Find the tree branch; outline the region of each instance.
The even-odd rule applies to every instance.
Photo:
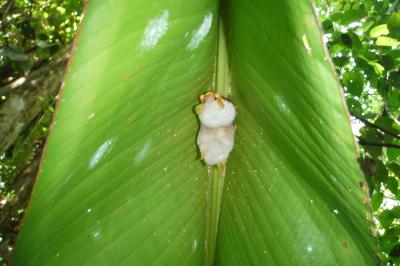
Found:
[[[392,148],[396,148],[400,149],[400,145],[399,144],[387,143],[379,143],[371,142],[361,139],[359,139],[358,142],[360,145],[367,146],[385,147]]]
[[[362,122],[366,125],[373,128],[377,129],[393,137],[398,138],[400,139],[400,135],[399,135],[377,125],[373,123],[362,117],[360,117],[352,113],[351,114],[351,115]]]

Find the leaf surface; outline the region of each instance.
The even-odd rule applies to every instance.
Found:
[[[37,183],[24,227],[20,236],[14,260],[14,265],[118,265],[132,265],[140,261],[139,265],[193,265],[203,261],[204,251],[205,198],[207,177],[206,168],[198,161],[195,140],[198,124],[192,108],[199,94],[211,86],[216,50],[217,3],[213,1],[113,1],[90,1],[81,30],[78,45],[71,65],[68,72],[54,124],[46,149]]]
[[[236,146],[229,162],[220,225],[217,260],[220,265],[374,265],[374,240],[368,233],[366,217],[370,211],[361,203],[369,198],[360,188],[359,184],[365,185],[355,158],[356,151],[341,90],[330,66],[322,44],[322,37],[309,1],[256,1],[251,4],[244,0],[231,0],[230,7],[231,47],[230,51],[233,95],[238,107]]]
[[[218,16],[218,1],[186,1],[92,0],[89,4],[73,59],[68,71],[57,112],[25,223],[17,244],[13,265],[204,265],[207,217],[206,208],[209,191],[207,168],[200,162],[195,142],[198,125],[193,109],[199,94],[214,89],[217,54]],[[215,261],[217,265],[373,265],[375,244],[367,224],[367,194],[360,187],[364,182],[356,161],[356,151],[342,94],[324,50],[320,31],[309,1],[258,1],[231,0],[224,9],[230,70],[232,98],[238,109],[236,144],[229,160],[222,201]]]

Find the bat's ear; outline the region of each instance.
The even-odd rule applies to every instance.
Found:
[[[203,94],[199,96],[199,99],[201,103],[204,103],[205,101],[206,96],[207,95]]]

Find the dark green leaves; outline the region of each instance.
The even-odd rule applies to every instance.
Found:
[[[342,78],[343,85],[345,86],[347,92],[355,96],[360,96],[363,90],[364,82],[364,77],[359,73],[353,71],[349,71],[344,74]]]
[[[346,11],[342,14],[339,20],[341,24],[345,24],[343,25],[349,24],[353,22],[357,22],[359,21],[367,15],[367,14],[363,6],[358,7],[360,8],[354,9],[353,8]]]
[[[381,205],[383,201],[384,195],[382,192],[379,191],[374,193],[373,194],[371,198],[371,205],[373,209],[378,209]]]
[[[394,13],[389,17],[389,18],[387,22],[387,27],[391,35],[397,38],[399,38],[400,36],[400,13],[396,13],[398,12]]]
[[[388,210],[400,202],[398,169],[400,152],[400,135],[398,119],[400,114],[400,78],[398,66],[400,62],[399,37],[399,7],[397,1],[346,1],[338,0],[326,4],[322,3],[323,24],[327,34],[328,47],[346,92],[346,102],[356,122],[355,127],[361,126],[360,133],[357,137],[361,149],[360,160],[367,178],[372,198],[371,204],[377,216],[384,211],[382,218],[382,224],[378,225],[380,237],[379,238],[382,244],[382,254],[383,264],[390,264],[398,261],[391,255],[396,254],[399,243],[398,237],[393,238],[390,232],[394,232],[399,220],[391,219]],[[342,19],[345,14],[349,17],[353,16],[360,20]]]

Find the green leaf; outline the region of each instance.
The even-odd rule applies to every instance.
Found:
[[[362,115],[362,108],[360,102],[352,98],[348,97],[347,96],[346,101],[347,105],[350,111],[350,113],[357,115]]]
[[[380,63],[386,70],[387,71],[397,68],[397,65],[395,61],[391,56],[387,55],[382,55],[381,60],[379,61]]]
[[[388,164],[388,168],[398,177],[400,177],[400,165],[399,165],[395,163],[390,163],[392,164]]]
[[[368,63],[372,66],[374,70],[377,75],[382,76],[385,69],[384,68],[381,64],[374,62],[373,62]]]
[[[386,153],[388,157],[388,160],[393,162],[397,160],[399,158],[400,154],[400,149],[396,148],[387,148]],[[400,144],[399,140],[397,143],[394,144]]]
[[[386,181],[386,187],[395,195],[397,194],[398,190],[398,184],[399,186],[397,179],[393,177],[389,177]]]
[[[13,264],[50,265],[62,262],[71,265],[80,265],[84,263],[95,265],[137,264],[198,265],[204,260],[205,218],[207,179],[207,169],[197,158],[195,138],[198,125],[192,110],[199,94],[211,88],[215,59],[216,47],[217,5],[215,1],[203,1],[197,5],[190,2],[159,1],[156,6],[153,2],[97,0],[89,3],[80,34],[79,42],[69,70],[56,116],[56,124],[52,130],[38,183],[35,190],[27,219],[22,231]]]
[[[396,127],[395,128],[396,123],[393,119],[387,116],[382,116],[384,115],[380,116],[376,119],[374,123],[380,127],[394,134],[396,134],[400,133]]]
[[[347,64],[349,63],[349,57],[345,56],[340,56],[342,57],[333,57],[332,60],[334,62],[335,66],[342,67]]]
[[[400,106],[400,89],[392,88],[390,88],[388,94],[387,93],[388,104],[389,106],[394,112],[399,110]]]
[[[394,72],[390,72],[389,75],[388,79],[389,79],[391,85],[398,89],[400,89],[400,72],[398,71],[392,71]]]
[[[395,46],[399,46],[400,42],[399,41],[395,39],[390,37],[381,36],[379,37],[378,37],[376,41],[376,45],[381,46],[388,46],[390,47]]]
[[[360,38],[355,32],[351,31],[350,30],[347,34],[349,35],[352,41],[352,48],[353,50],[357,50],[362,48],[362,44],[360,40]]]
[[[363,90],[364,82],[364,77],[359,73],[352,71],[348,71],[343,75],[342,80],[344,87],[345,85],[346,91],[354,96],[360,96]]]
[[[397,38],[400,36],[400,13],[396,12],[396,13],[391,14],[387,22],[387,27],[391,35]]]
[[[377,210],[379,208],[383,201],[384,195],[382,192],[378,191],[378,192],[373,193],[371,200],[371,205],[374,210]]]
[[[387,168],[383,163],[383,162],[379,160],[379,161],[375,162],[377,163],[377,168],[374,174],[374,178],[379,182],[385,182],[388,176],[388,172]]]
[[[342,93],[323,45],[322,34],[309,1],[252,1],[234,0],[220,7],[227,35],[226,44],[218,30],[218,3],[214,1],[140,0],[94,0],[89,3],[73,58],[69,68],[27,216],[16,247],[13,265],[215,265],[240,265],[376,265],[375,240],[371,235],[366,215],[370,215],[368,204],[368,190],[356,161],[356,149]],[[228,161],[223,194],[211,188],[220,181],[210,177],[205,166],[200,161],[195,143],[198,125],[193,109],[199,94],[209,90],[232,90],[231,98],[238,110],[235,147]],[[218,209],[217,200],[222,200],[216,240],[207,233],[218,218],[218,212],[206,212],[207,208]],[[229,86],[215,88],[214,84],[224,84],[231,80]]]
[[[339,24],[340,23],[343,25],[347,25],[353,22],[357,22],[359,21],[367,15],[367,14],[364,8],[360,8],[358,9],[350,9],[343,13],[343,14],[339,20]]]
[[[360,129],[361,139],[362,139],[368,142],[375,143],[380,143],[382,142],[382,138],[381,134],[376,131],[378,130],[368,127],[363,127]],[[379,158],[382,154],[382,147],[374,146],[370,146],[366,145],[364,148],[371,156],[375,158]]]
[[[387,93],[387,92],[389,85],[387,81],[383,79],[379,79],[377,82],[376,87],[377,91],[381,96],[385,96]]]
[[[395,207],[390,210],[390,214],[392,217],[397,219],[400,218],[400,206],[397,206]]]
[[[397,243],[390,252],[389,254],[393,257],[394,263],[399,263],[400,261],[400,244],[398,241]]]
[[[400,61],[400,50],[398,49],[392,49],[384,54],[387,54],[385,55],[392,57],[398,64]]]
[[[388,253],[398,244],[399,238],[400,229],[395,227],[391,227],[389,228],[387,227],[386,226],[384,235],[380,240],[382,251],[384,251]]]
[[[378,216],[379,223],[380,223],[382,227],[386,228],[390,226],[395,218],[392,210],[383,210]]]
[[[323,31],[325,32],[329,32],[333,30],[334,30],[333,23],[333,21],[328,19],[325,19],[322,23]]]
[[[389,31],[387,27],[387,24],[382,24],[377,26],[376,26],[371,29],[370,34],[369,34],[371,38],[376,38],[384,35],[388,35],[389,33]]]

